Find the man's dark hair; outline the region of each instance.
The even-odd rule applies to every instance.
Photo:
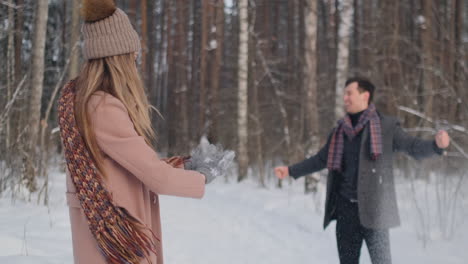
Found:
[[[358,88],[361,93],[365,92],[366,90],[370,94],[368,103],[370,104],[372,101],[374,96],[375,86],[368,80],[364,78],[358,77],[354,77],[347,80],[346,79],[345,87],[346,87],[350,84],[356,82],[358,83]]]

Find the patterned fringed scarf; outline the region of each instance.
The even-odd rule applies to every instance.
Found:
[[[60,130],[67,166],[74,184],[77,190],[77,195],[84,213],[87,219],[89,228],[97,242],[100,251],[108,263],[118,263],[139,264],[142,258],[149,260],[150,251],[156,254],[154,240],[159,240],[150,229],[133,217],[125,209],[115,205],[110,194],[106,189],[102,180],[80,133],[74,116],[75,81],[70,81],[63,89],[59,102],[58,110]],[[185,158],[176,157],[165,161],[174,166],[179,166],[183,163]]]
[[[344,134],[346,134],[351,141],[366,126],[369,121],[370,125],[370,130],[371,142],[370,147],[371,159],[377,160],[382,153],[382,140],[381,123],[375,105],[371,104],[361,115],[357,125],[354,128],[348,114],[342,119],[338,121],[338,125],[331,139],[330,145],[329,147],[327,167],[329,170],[342,171],[342,162],[344,147]]]

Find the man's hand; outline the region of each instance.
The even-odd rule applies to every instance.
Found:
[[[443,130],[441,130],[436,134],[435,139],[436,143],[439,148],[444,149],[448,147],[450,143],[450,138],[447,132]]]
[[[277,167],[274,169],[276,176],[280,179],[285,179],[288,175],[289,177],[289,170],[287,166],[279,166],[281,167]]]

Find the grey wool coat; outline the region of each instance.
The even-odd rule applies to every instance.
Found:
[[[360,222],[364,227],[372,229],[387,229],[399,226],[400,222],[394,181],[393,166],[393,161],[394,153],[399,152],[405,152],[417,160],[443,153],[443,151],[437,147],[434,140],[423,140],[409,135],[402,129],[399,122],[396,118],[379,114],[382,127],[382,139],[383,151],[382,155],[375,161],[370,158],[370,145],[369,124],[363,129],[361,143],[358,171],[357,188],[358,203]],[[328,138],[327,144],[315,155],[289,167],[289,174],[296,179],[302,176],[322,170],[327,167],[328,152],[331,136],[334,132],[334,128]],[[332,220],[336,219],[336,204],[338,192],[337,188],[341,177],[338,172],[333,171],[329,171],[327,181],[327,185],[324,222],[324,228],[326,228]]]

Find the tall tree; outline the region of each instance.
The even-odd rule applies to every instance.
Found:
[[[463,15],[463,8],[464,0],[456,0],[455,8],[455,19],[454,23],[455,39],[455,55],[456,53],[454,64],[454,84],[457,101],[453,106],[454,109],[450,112],[456,117],[456,122],[460,122],[468,120],[468,107],[466,103],[468,99],[466,97],[468,94],[464,86],[465,81],[468,76],[464,76],[463,71],[463,66],[466,59],[465,54],[467,54],[466,49],[464,51],[463,40],[463,36],[464,28],[466,31],[466,26],[464,26],[464,22],[463,18],[467,19],[467,14]]]
[[[343,95],[344,89],[344,84],[348,74],[349,58],[349,44],[352,25],[353,11],[353,0],[340,0],[339,3],[339,16],[340,20],[338,34],[337,60],[336,83],[335,106],[335,119],[338,119],[342,117],[344,113]]]
[[[146,70],[147,65],[148,43],[148,15],[147,4],[148,6],[147,0],[142,0],[140,1],[141,23],[141,60],[140,67],[143,79],[146,85],[149,77]]]
[[[209,35],[210,29],[210,0],[202,0],[202,13],[201,34],[200,57],[200,71],[199,102],[200,109],[199,110],[199,137],[205,132],[206,122],[206,114],[205,110],[207,93],[207,80],[208,68],[207,70],[208,56]]]
[[[145,65],[146,72],[142,72],[147,76],[147,81],[146,86],[148,90],[151,103],[155,104],[154,100],[155,88],[156,81],[155,62],[156,64],[155,58],[156,52],[162,52],[158,48],[157,34],[160,34],[157,30],[157,26],[162,26],[157,24],[156,19],[156,1],[149,1],[147,9],[147,26],[149,29],[148,33],[147,46],[147,52],[146,67]]]
[[[129,2],[128,15],[134,27],[138,26],[137,25],[137,16],[138,0],[129,0]]]
[[[23,32],[24,10],[24,0],[16,0],[16,6],[18,7],[16,11],[15,32],[15,76],[16,74],[15,80],[18,82],[21,78],[22,74],[22,58],[21,54],[22,54]]]
[[[305,109],[305,121],[306,127],[305,140],[310,141],[310,147],[307,151],[307,154],[312,154],[318,150],[318,119],[317,95],[318,91],[317,86],[317,32],[318,25],[317,12],[317,0],[303,0],[306,6],[302,9],[305,14],[305,58],[303,80],[303,85],[305,92],[304,102],[303,102]],[[308,192],[312,187],[314,180],[309,177],[307,177],[305,181],[305,191]]]
[[[421,28],[422,63],[423,65],[423,81],[422,83],[423,87],[422,94],[424,94],[423,108],[426,115],[432,116],[433,98],[433,85],[434,77],[433,79],[434,60],[433,56],[434,44],[434,37],[433,31],[436,25],[433,18],[434,12],[433,0],[424,0],[422,9],[423,21]]]
[[[30,160],[28,170],[26,173],[26,184],[30,190],[34,190],[36,188],[35,183],[35,170],[38,166],[34,163],[38,160],[37,158],[36,147],[38,142],[38,138],[41,115],[41,100],[43,91],[44,69],[44,60],[46,37],[48,14],[48,0],[38,0],[36,3],[36,12],[35,17],[33,45],[31,57],[30,95],[28,117],[29,115],[29,143],[28,150]],[[31,167],[32,163],[35,166]]]
[[[164,115],[167,121],[166,127],[167,133],[168,150],[171,151],[167,154],[172,155],[174,151],[176,151],[175,147],[177,139],[176,136],[176,127],[170,122],[176,122],[174,117],[177,116],[178,111],[175,100],[175,92],[173,88],[175,87],[176,75],[175,61],[176,57],[175,53],[177,52],[175,43],[175,39],[173,31],[175,18],[174,14],[175,6],[174,2],[169,1],[165,4],[166,22],[166,56],[167,66],[164,86],[163,87],[163,105],[162,107]]]
[[[68,75],[68,79],[74,78],[78,75],[79,67],[79,55],[80,51],[79,46],[80,33],[79,12],[80,0],[72,0],[72,6],[71,13],[72,11],[71,28],[71,34],[69,42],[70,62]]]
[[[212,27],[214,30],[215,35],[212,39],[212,43],[217,43],[210,48],[214,49],[214,58],[211,62],[210,87],[211,94],[210,101],[210,118],[211,124],[209,128],[208,137],[212,143],[218,141],[218,128],[219,104],[219,87],[221,76],[221,70],[223,62],[222,60],[223,54],[224,23],[224,0],[217,0],[215,3],[215,9],[213,22],[214,22]]]
[[[247,174],[248,160],[248,53],[249,33],[248,10],[248,0],[239,0],[239,22],[240,26],[239,35],[239,47],[238,70],[238,118],[237,122],[238,136],[238,162],[239,164],[238,181],[241,181],[246,178]]]
[[[15,76],[16,78],[15,69],[16,69],[15,64],[15,60],[14,33],[15,26],[13,2],[12,0],[8,0],[8,35],[7,54],[7,58],[6,62],[7,68],[7,96],[6,101],[8,102],[11,100],[13,88],[15,85]],[[5,140],[6,138],[5,146],[8,151],[10,147],[11,133],[11,129],[10,116],[9,114],[5,122],[6,129],[5,130]]]
[[[202,39],[201,41],[202,29],[202,0],[195,0],[191,2],[192,23],[191,28],[192,35],[191,42],[191,61],[190,90],[189,89],[190,95],[194,102],[201,102],[200,96],[202,91],[200,87],[201,83],[201,65],[202,65],[200,56],[202,52]],[[201,111],[199,104],[192,104],[191,106],[192,118],[190,127],[191,137],[191,141],[196,142],[199,138],[201,134],[200,123],[201,125],[199,118],[203,115],[198,111]]]
[[[188,36],[187,32],[188,26],[188,10],[185,4],[185,0],[178,0],[177,4],[177,39],[175,44],[177,45],[177,53],[175,58],[176,62],[177,75],[176,86],[176,103],[178,111],[177,122],[178,124],[177,129],[178,133],[176,133],[178,136],[176,149],[182,153],[185,153],[189,151],[187,142],[189,141],[188,132],[188,109],[187,105],[188,101],[187,95],[188,91],[188,69],[187,65],[188,59],[187,49],[188,43]]]
[[[271,55],[270,38],[271,38],[270,25],[270,6],[267,0],[261,0],[257,4],[252,12],[252,22],[254,25],[255,38],[250,38],[250,47],[252,56],[250,66],[249,77],[252,81],[250,94],[251,94],[250,105],[251,111],[250,120],[252,120],[251,133],[252,142],[255,144],[255,150],[252,154],[258,168],[259,180],[260,187],[266,187],[266,180],[264,160],[264,151],[263,140],[265,135],[263,126],[264,126],[260,109],[262,102],[262,92],[266,82],[264,82],[263,73],[268,71],[268,69],[264,69],[264,65],[261,61],[269,59]]]

